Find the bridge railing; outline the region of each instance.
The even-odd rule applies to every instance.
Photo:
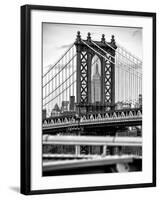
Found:
[[[99,145],[120,146],[141,146],[142,144],[142,137],[124,137],[106,136],[69,136],[60,136],[44,135],[43,138],[43,144],[55,144],[72,145],[93,145],[97,146]]]
[[[88,158],[97,156],[101,156],[103,157],[108,155],[108,152],[111,147],[113,152],[114,151],[113,155],[128,155],[141,156],[142,154],[142,137],[128,137],[106,136],[63,136],[43,135],[43,146],[44,150],[43,153],[45,157],[52,158],[56,156],[56,158],[59,157],[67,157],[71,158],[80,156],[85,155],[84,157]],[[85,153],[82,153],[81,147],[85,148]],[[48,146],[48,151],[47,149]]]

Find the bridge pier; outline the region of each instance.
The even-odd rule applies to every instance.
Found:
[[[121,153],[121,151],[122,147],[120,146],[113,146],[115,147],[111,147],[110,153],[112,154],[110,155],[120,155]]]
[[[110,155],[119,155],[120,153],[120,147],[116,146],[112,146],[114,147],[110,147]]]
[[[76,145],[75,148],[75,152],[76,156],[79,156],[80,154],[80,145]]]
[[[104,144],[103,149],[102,156],[106,156],[107,146],[105,145]]]

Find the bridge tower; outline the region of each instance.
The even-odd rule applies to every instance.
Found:
[[[87,40],[82,40],[81,36],[78,30],[77,37],[75,43],[77,54],[77,107],[79,114],[83,113],[85,114],[93,112],[107,111],[105,110],[110,109],[114,109],[115,101],[115,49],[117,48],[113,34],[110,42],[106,43],[104,33],[102,36],[101,41],[92,41],[90,32],[88,33]],[[101,73],[100,80],[100,92],[97,94],[101,94],[98,102],[92,102],[92,96],[91,92],[92,88],[92,71],[93,59],[97,56],[100,65],[99,70],[100,75]]]

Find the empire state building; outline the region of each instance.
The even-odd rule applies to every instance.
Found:
[[[95,73],[92,78],[91,85],[91,91],[92,103],[100,102],[101,100],[101,77],[98,70],[98,65],[96,62],[96,68]]]

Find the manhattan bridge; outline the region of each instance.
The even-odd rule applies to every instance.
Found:
[[[116,165],[116,171],[126,171],[131,169],[130,164],[134,163],[134,167],[141,169],[142,155],[142,61],[116,42],[113,34],[110,41],[106,41],[104,33],[99,41],[94,41],[89,32],[86,39],[81,38],[79,30],[75,41],[54,65],[50,65],[48,71],[43,74],[42,91],[43,89],[43,98],[42,102],[43,106],[42,116],[43,130],[43,159],[67,159],[71,161],[76,158],[78,163],[78,167],[85,167],[105,165]],[[50,161],[43,164],[44,170],[59,169],[60,165],[57,165]],[[76,168],[73,162],[66,162],[65,169]]]

